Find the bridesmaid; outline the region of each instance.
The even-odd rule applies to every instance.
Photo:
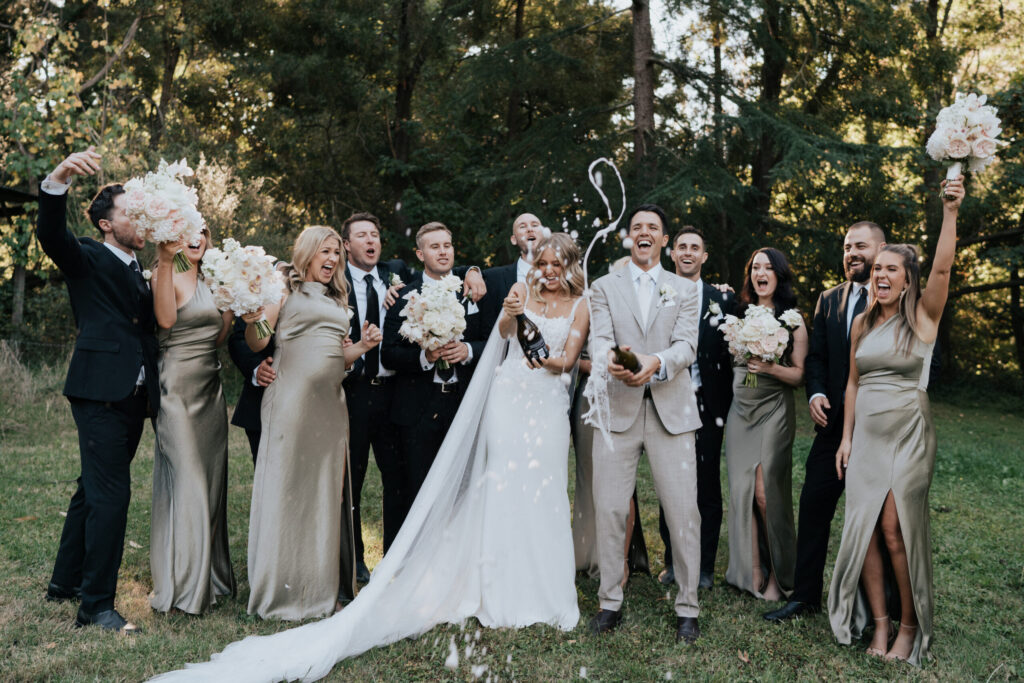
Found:
[[[204,285],[197,267],[208,245],[209,233],[206,229],[197,244],[163,244],[158,249],[158,261],[152,281],[160,351],[158,362],[161,397],[155,424],[156,439],[154,460],[150,550],[154,589],[149,601],[152,608],[163,613],[175,609],[191,614],[202,614],[222,595],[235,594],[236,585],[230,561],[226,517],[228,435],[226,406],[221,386],[217,348],[226,338],[231,322],[230,312],[219,313],[209,289]],[[182,273],[175,273],[172,261],[177,249],[182,248],[193,267]]]
[[[778,600],[792,592],[795,567],[796,539],[791,493],[792,447],[795,434],[795,414],[793,389],[803,383],[805,361],[808,349],[808,331],[802,325],[792,331],[790,346],[778,364],[751,359],[745,366],[734,368],[733,398],[726,425],[726,453],[730,498],[728,515],[729,563],[726,574],[726,582],[766,600]],[[773,310],[776,317],[796,306],[792,271],[783,252],[773,248],[760,248],[747,261],[739,314],[741,318],[746,308],[756,304]],[[757,387],[745,387],[744,379],[748,371],[757,375]]]
[[[846,394],[843,438],[836,456],[836,472],[841,480],[846,473],[846,507],[844,527],[828,600],[830,624],[839,643],[849,644],[873,622],[874,632],[867,654],[893,660],[906,660],[918,667],[928,655],[933,627],[932,565],[928,498],[936,449],[936,436],[926,392],[929,363],[946,300],[955,253],[957,215],[964,196],[963,175],[954,180],[944,183],[943,222],[926,289],[921,290],[918,251],[909,245],[888,245],[881,248],[871,271],[871,302],[867,310],[854,319],[851,330],[851,362]],[[892,619],[900,621],[894,635]]]
[[[348,416],[342,384],[347,367],[382,341],[379,328],[364,323],[360,342],[346,344],[351,314],[344,268],[345,258],[339,234],[330,227],[315,226],[304,229],[294,243],[292,263],[283,265],[288,290],[279,304],[266,308],[266,320],[275,328],[273,365],[278,377],[267,387],[261,403],[262,428],[253,487],[248,552],[250,591],[248,611],[261,617],[300,620],[334,612],[355,595],[355,569],[351,495],[348,461]],[[263,350],[270,338],[258,339],[254,325],[263,311],[244,316],[246,341],[253,351]]]

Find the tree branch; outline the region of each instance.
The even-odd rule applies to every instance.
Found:
[[[87,90],[95,85],[104,78],[115,63],[120,60],[126,50],[134,38],[141,21],[141,15],[136,15],[126,34],[124,39],[121,45],[115,53],[111,56],[103,67],[92,77],[81,86],[78,91],[79,96],[83,95]]]
[[[1002,289],[1019,286],[1024,286],[1024,279],[1012,279],[1006,281],[966,287],[952,291],[949,296],[951,298],[958,298],[969,294]]]
[[[1024,235],[1024,228],[1019,228],[986,235],[979,235],[961,238],[957,242],[957,248],[979,243],[1002,240],[1017,236]]]

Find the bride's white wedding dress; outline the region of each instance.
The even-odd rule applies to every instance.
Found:
[[[543,622],[570,631],[579,621],[568,494],[569,392],[559,375],[527,367],[518,344],[510,343],[508,357],[499,365],[505,345],[495,326],[448,434],[397,538],[354,601],[335,616],[268,636],[252,636],[230,645],[208,661],[160,676],[159,680],[247,681],[316,680],[326,675],[338,661],[428,630],[441,623],[458,623],[475,616],[487,627],[521,627]],[[576,306],[567,318],[549,318],[526,312],[540,329],[552,353],[561,353],[569,336]]]

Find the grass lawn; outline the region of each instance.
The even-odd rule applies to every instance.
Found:
[[[724,528],[713,591],[701,593],[703,638],[692,648],[675,645],[671,593],[649,576],[633,576],[626,592],[625,623],[616,633],[599,638],[590,635],[585,624],[597,608],[595,581],[577,581],[582,623],[571,634],[540,626],[517,631],[479,629],[476,624],[440,627],[418,638],[378,649],[336,666],[328,680],[472,680],[474,667],[487,666],[486,676],[521,680],[814,679],[879,679],[896,678],[1004,680],[1024,677],[1024,476],[1022,404],[1009,398],[985,408],[960,398],[933,404],[939,432],[939,454],[931,496],[935,587],[934,659],[921,670],[881,662],[863,655],[864,645],[843,648],[835,643],[825,614],[776,627],[759,617],[770,606],[722,584],[727,558]],[[66,401],[59,395],[64,375],[57,370],[30,376],[8,369],[0,373],[0,521],[3,539],[0,549],[0,680],[137,680],[208,657],[242,636],[280,631],[288,625],[247,616],[246,548],[252,465],[244,433],[231,428],[229,486],[230,549],[239,581],[239,596],[220,602],[205,617],[155,614],[146,598],[151,586],[148,552],[153,440],[148,426],[133,466],[133,493],[116,608],[146,631],[135,638],[114,637],[95,629],[72,629],[76,606],[49,604],[44,599],[66,507],[79,471],[76,431]],[[363,502],[367,559],[371,568],[380,558],[379,478],[371,460]],[[646,466],[640,484],[642,515],[655,572],[661,569],[662,546],[657,534],[657,504]],[[805,411],[801,411],[794,455],[794,500],[798,499],[804,460],[813,434]],[[455,671],[444,667],[452,637],[460,647],[460,665]],[[842,521],[842,508],[834,523],[830,558],[834,558]]]

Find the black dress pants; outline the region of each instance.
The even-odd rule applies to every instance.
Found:
[[[383,535],[383,549],[386,554],[404,518],[403,475],[399,460],[396,430],[390,419],[390,410],[394,389],[392,378],[378,378],[372,381],[364,377],[350,377],[345,383],[346,399],[349,415],[351,477],[353,493],[353,520],[357,562],[364,560],[364,545],[361,533],[361,492],[366,474],[371,446],[382,479]]]
[[[404,473],[402,523],[428,474],[436,455],[453,421],[462,397],[457,386],[435,383],[425,408],[416,423],[401,430],[401,466]]]
[[[823,575],[827,557],[830,530],[838,502],[844,490],[845,482],[837,477],[835,467],[835,455],[842,438],[842,424],[836,424],[828,434],[817,434],[812,444],[806,463],[806,476],[800,495],[796,562],[794,588],[790,600],[820,606],[823,592]]]
[[[724,425],[719,425],[709,413],[705,412],[704,403],[698,389],[697,399],[699,416],[703,426],[695,432],[696,465],[697,471],[697,502],[701,518],[700,529],[700,572],[705,573],[713,573],[715,564],[723,514],[723,503],[720,473],[721,450],[724,434]],[[671,541],[663,510],[659,509],[659,533],[665,545],[665,567],[672,566]]]
[[[54,583],[70,588],[81,586],[81,610],[92,613],[113,609],[119,568],[122,560],[125,531],[130,498],[130,465],[138,446],[147,412],[146,390],[140,388],[138,392],[118,402],[103,402],[73,398],[69,400],[79,436],[81,468],[77,489],[71,499],[64,525],[52,577]]]
[[[245,429],[246,436],[250,446],[254,469],[256,464],[259,445],[261,437],[261,430]]]

